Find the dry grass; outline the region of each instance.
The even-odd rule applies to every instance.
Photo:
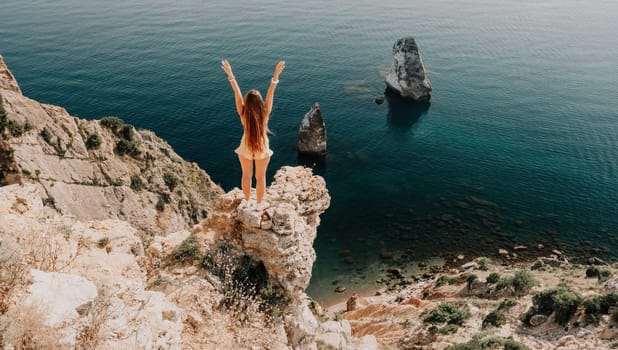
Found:
[[[10,300],[15,287],[23,281],[26,270],[26,265],[22,263],[19,257],[18,252],[8,247],[0,241],[0,315],[4,314],[8,311],[10,304]]]
[[[56,329],[49,327],[44,324],[45,314],[45,308],[41,305],[20,305],[19,310],[14,309],[6,315],[6,317],[2,320],[6,326],[0,336],[1,345],[5,346],[9,345],[16,350],[31,350],[46,349],[51,350],[64,349],[59,345],[60,335]]]
[[[84,350],[97,349],[104,341],[103,333],[105,324],[113,315],[113,311],[111,308],[111,300],[109,296],[103,295],[99,295],[93,302],[88,310],[87,318],[89,322],[79,330],[76,337],[76,344],[75,349],[80,350]]]
[[[71,264],[77,257],[82,249],[85,245],[83,237],[79,237],[76,251],[72,252],[68,243],[73,232],[69,232],[65,226],[51,227],[40,233],[32,233],[27,236],[29,240],[27,246],[28,250],[24,252],[24,259],[27,264],[35,268],[43,271],[58,272],[63,270]]]

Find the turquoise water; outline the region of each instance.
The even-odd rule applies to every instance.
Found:
[[[328,158],[314,169],[326,178],[333,202],[323,219],[315,245],[318,255],[310,294],[323,298],[324,284],[360,273],[379,259],[379,250],[395,251],[398,262],[461,253],[471,256],[520,243],[532,245],[543,241],[548,248],[563,249],[572,254],[614,257],[618,244],[618,44],[617,3],[612,0],[558,0],[527,2],[513,0],[391,1],[306,1],[298,4],[281,1],[152,1],[140,0],[80,1],[76,0],[32,1],[4,0],[0,12],[0,49],[26,95],[39,101],[65,106],[71,114],[90,119],[115,114],[138,127],[155,130],[185,158],[197,162],[227,190],[239,184],[240,170],[234,151],[242,132],[233,105],[233,96],[218,61],[229,58],[243,92],[252,87],[265,91],[276,61],[286,59],[271,121],[273,156],[269,176],[280,166],[299,163],[295,149],[298,124],[315,100],[321,104],[328,131]],[[372,98],[385,92],[379,72],[390,65],[392,42],[406,34],[416,37],[434,88],[431,106],[423,108],[395,101],[376,106]],[[338,251],[349,248],[354,264],[345,264]]]

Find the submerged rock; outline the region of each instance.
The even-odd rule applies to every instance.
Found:
[[[325,155],[327,144],[326,130],[324,121],[321,112],[319,104],[316,102],[304,117],[299,128],[298,141],[298,152],[307,155],[316,155],[320,156]]]
[[[421,56],[414,38],[410,37],[398,39],[393,46],[393,55],[394,63],[391,69],[386,73],[385,80],[387,87],[397,92],[403,97],[410,98],[419,102],[426,102],[430,100],[432,88],[424,67]]]

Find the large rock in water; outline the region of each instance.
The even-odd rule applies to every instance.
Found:
[[[325,124],[321,112],[319,104],[316,102],[304,117],[299,128],[298,141],[298,152],[307,155],[325,155],[326,151],[327,143]]]
[[[419,102],[426,102],[430,100],[432,88],[424,67],[421,56],[414,38],[410,37],[398,39],[393,46],[393,56],[394,62],[393,67],[386,73],[385,80],[387,87],[397,92],[403,97],[412,99]]]

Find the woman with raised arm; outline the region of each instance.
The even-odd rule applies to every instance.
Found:
[[[270,149],[267,133],[269,116],[272,110],[274,93],[280,74],[285,67],[285,62],[281,61],[277,64],[267,93],[265,102],[258,90],[252,89],[243,97],[230,65],[227,60],[222,60],[222,68],[227,74],[235,96],[236,107],[243,129],[243,134],[239,146],[235,151],[238,155],[242,170],[241,187],[246,200],[250,199],[251,186],[253,174],[253,165],[255,161],[256,194],[257,203],[261,203],[265,192],[266,184],[266,172],[269,161],[273,153]]]

